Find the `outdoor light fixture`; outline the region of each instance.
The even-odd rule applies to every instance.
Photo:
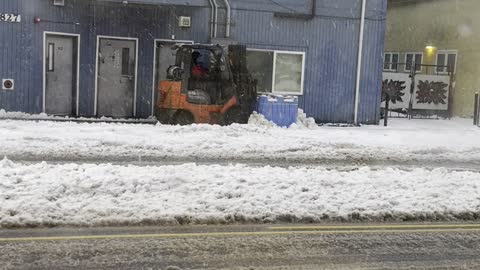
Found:
[[[432,45],[427,45],[425,48],[425,53],[428,55],[433,55],[436,50],[436,47]]]

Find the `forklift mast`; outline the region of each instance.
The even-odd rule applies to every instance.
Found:
[[[181,93],[187,96],[187,101],[191,98],[191,102],[201,96],[203,100],[210,100],[207,103],[211,105],[226,105],[230,100],[235,100],[233,105],[236,112],[227,114],[237,122],[246,123],[249,117],[254,110],[256,105],[257,97],[256,80],[253,79],[247,68],[247,53],[246,46],[240,45],[231,45],[227,47],[218,45],[202,44],[188,45],[180,45],[176,47],[176,62],[174,66],[171,66],[167,72],[169,80],[182,82],[178,86]],[[197,63],[205,70],[201,77],[192,75],[192,69],[194,65],[194,52],[200,53],[195,57],[200,57]]]
[[[236,95],[239,101],[239,104],[241,108],[241,111],[245,113],[244,117],[248,117],[255,110],[257,98],[257,87],[256,89],[257,82],[253,78],[248,70],[247,65],[247,51],[246,46],[242,45],[230,45],[228,48],[228,52],[232,74],[234,84],[236,85]]]
[[[208,80],[218,82],[218,88],[221,89],[223,84],[230,84],[231,78],[231,70],[227,63],[225,63],[225,53],[223,48],[218,45],[206,45],[197,44],[193,45],[180,45],[177,50],[177,54],[175,66],[179,67],[183,72],[181,80],[182,82],[182,93],[187,93],[189,85],[192,76],[191,71],[194,64],[192,56],[194,52],[199,52],[204,58],[208,59],[208,62],[203,64],[209,65],[205,67],[208,71]]]

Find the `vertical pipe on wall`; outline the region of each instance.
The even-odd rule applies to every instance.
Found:
[[[224,1],[226,8],[226,23],[225,36],[226,38],[230,38],[231,24],[231,7],[229,1],[230,0],[224,0]]]
[[[317,0],[312,0],[311,9],[311,19],[314,19],[316,15],[316,4]]]
[[[216,1],[217,0],[212,0],[212,1],[214,8],[214,13],[213,34],[213,38],[215,38],[217,37],[218,21],[218,5]]]
[[[215,8],[213,2],[213,0],[209,0],[209,2],[211,9],[210,27],[210,37],[212,38],[214,37],[214,33],[215,17]]]
[[[356,83],[355,95],[354,116],[354,124],[358,126],[358,117],[360,88],[361,80],[362,64],[364,33],[365,22],[366,6],[366,0],[361,0],[362,2],[361,16],[360,27],[359,41],[358,48],[357,72]]]

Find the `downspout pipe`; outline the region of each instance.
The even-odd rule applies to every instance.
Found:
[[[366,5],[366,1],[368,0],[361,0],[362,2],[361,14],[360,29],[358,49],[357,71],[356,80],[355,96],[354,113],[354,123],[355,125],[359,125],[358,117],[359,111],[360,89],[361,84],[362,62],[363,54],[364,32],[365,25]]]
[[[212,37],[215,38],[217,37],[218,25],[218,5],[216,1],[217,0],[211,0],[211,1],[213,5],[213,12],[214,10],[213,19],[213,32]]]
[[[209,0],[209,2],[211,9],[210,27],[210,37],[213,38],[214,36],[215,17],[215,8],[213,0]]]
[[[317,0],[312,0],[311,8],[311,12],[309,20],[310,19],[314,19],[316,15],[316,4]]]
[[[226,23],[225,36],[226,38],[230,38],[231,30],[231,7],[229,1],[230,0],[224,0],[224,1],[226,8]]]

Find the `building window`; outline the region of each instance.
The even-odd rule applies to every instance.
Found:
[[[247,66],[254,79],[257,79],[257,88],[259,92],[266,93],[302,95],[304,86],[305,54],[304,52],[295,52],[283,51],[265,50],[249,49],[247,52]]]
[[[47,58],[48,68],[48,72],[52,72],[54,71],[55,61],[55,44],[53,43],[48,43],[48,51]]]
[[[273,80],[272,82],[273,74],[273,69],[274,51],[267,51],[247,50],[247,66],[250,73],[252,74],[253,78],[257,80],[257,90],[260,92],[272,92],[273,86]]]
[[[122,51],[122,62],[121,75],[124,76],[129,76],[131,72],[130,71],[130,48],[123,48]]]
[[[384,54],[384,70],[387,71],[397,71],[398,67],[399,55],[399,53],[393,53],[389,52]]]
[[[421,71],[422,69],[423,54],[421,53],[406,53],[405,56],[405,64],[406,62],[405,69],[406,71],[410,71],[412,70],[412,66],[415,65],[415,70],[417,71]]]
[[[436,63],[437,67],[436,69],[437,73],[441,74],[445,74],[450,72],[455,74],[456,70],[457,52],[455,51],[438,51],[437,56]]]

